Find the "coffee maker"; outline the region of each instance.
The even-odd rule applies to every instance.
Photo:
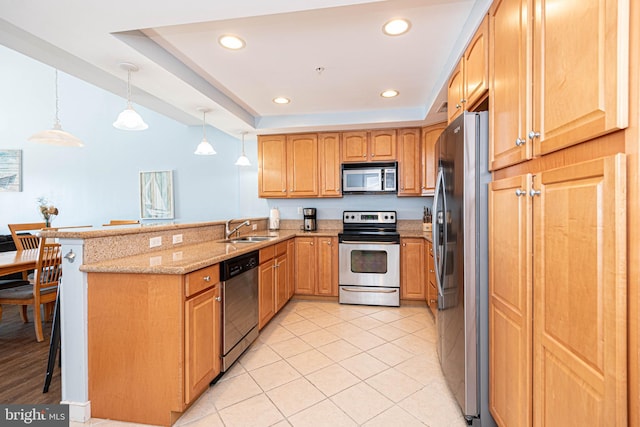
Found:
[[[317,229],[316,212],[316,208],[303,208],[304,221],[303,222],[303,231],[314,231]]]

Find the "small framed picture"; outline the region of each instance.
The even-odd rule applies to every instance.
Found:
[[[10,150],[0,149],[0,192],[22,192],[22,150]]]
[[[174,219],[174,205],[172,171],[151,171],[149,172],[140,172],[140,217],[143,219]]]

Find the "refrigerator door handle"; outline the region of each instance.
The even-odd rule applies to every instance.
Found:
[[[443,284],[446,261],[445,245],[447,240],[446,221],[446,204],[444,176],[442,168],[439,168],[438,175],[436,181],[436,186],[433,205],[432,228],[432,238],[434,250],[434,262],[436,281],[439,299],[438,305],[440,309],[444,293],[444,286]],[[441,191],[443,196],[442,199],[443,203],[442,210],[438,211],[440,196]],[[442,227],[442,243],[440,240],[440,227]]]

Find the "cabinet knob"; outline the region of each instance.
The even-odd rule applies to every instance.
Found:
[[[313,246],[314,244],[315,243],[311,242],[310,245]]]
[[[216,296],[218,297],[215,297],[215,299],[217,302],[221,302],[222,298],[220,296]]]
[[[540,196],[541,192],[540,190],[535,190],[532,188],[529,193],[531,197]]]
[[[540,132],[530,131],[528,135],[530,139],[539,138],[540,136]]]
[[[203,280],[206,282],[210,282],[211,279],[210,276],[204,276]]]
[[[406,247],[406,243],[403,243],[402,246],[405,247]]]
[[[282,189],[282,192],[286,192],[286,189]]]
[[[364,156],[362,157],[365,157],[366,159],[367,155],[366,153],[362,155]]]
[[[521,146],[525,144],[526,142],[526,140],[518,137],[517,139],[516,137],[515,144],[517,146]]]
[[[464,98],[460,100],[460,103],[463,104],[467,102],[467,99]]]
[[[456,109],[460,109],[461,107],[461,105],[460,104],[456,104]]]
[[[526,195],[526,191],[521,189],[519,189],[515,190],[515,192],[516,196],[521,197],[519,196]]]
[[[434,273],[434,270],[432,269],[429,270],[430,273]]]
[[[375,153],[372,153],[371,156],[372,158],[375,157]]]
[[[326,242],[330,247],[332,244],[332,242],[330,241],[326,241]]]

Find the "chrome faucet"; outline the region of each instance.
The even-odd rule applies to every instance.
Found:
[[[230,224],[233,220],[234,219],[229,219],[231,220],[226,221],[225,228],[225,235],[227,239],[235,232],[238,232],[238,236],[239,235],[239,231],[238,231],[241,227],[250,225],[250,221],[248,220],[245,221],[240,224],[232,230],[229,229]]]

